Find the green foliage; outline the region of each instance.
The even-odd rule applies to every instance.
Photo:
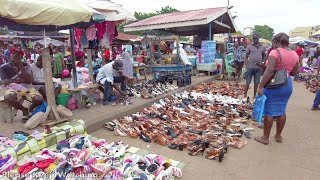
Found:
[[[230,34],[232,35],[243,35],[242,31],[238,30],[237,32],[233,33]]]
[[[9,33],[9,31],[7,29],[0,27],[0,35],[5,35]]]
[[[179,39],[181,41],[189,41],[191,39],[189,37],[185,36],[180,36]]]
[[[150,13],[139,12],[135,12],[134,15],[135,17],[138,21],[152,17],[157,15],[170,13],[177,12],[178,12],[178,10],[174,8],[169,6],[164,6],[166,7],[160,7],[162,8],[158,11]],[[148,31],[144,31],[126,32],[126,33],[135,35],[139,36],[143,36],[147,34],[150,35],[161,36],[165,36],[172,35],[171,33],[154,30],[150,30]],[[128,24],[130,24],[133,22],[127,22],[129,23],[124,23],[117,26],[118,32],[124,32],[124,26]]]
[[[253,32],[259,34],[260,37],[271,41],[274,34],[274,29],[270,27],[267,25],[262,25],[264,26],[259,25],[255,25],[254,28]]]

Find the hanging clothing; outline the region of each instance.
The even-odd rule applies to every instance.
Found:
[[[88,48],[88,44],[89,46],[88,41],[85,30],[83,30],[80,42],[81,42],[82,49],[83,48]]]
[[[82,31],[83,33],[82,29],[76,29],[74,30],[75,34],[75,39],[77,44],[76,49],[79,50],[81,49],[81,41]]]
[[[92,27],[87,28],[86,33],[86,34],[88,41],[90,41],[94,40],[94,39],[96,35],[96,29],[95,28],[91,26]]]
[[[118,34],[116,26],[116,22],[112,21],[106,21],[106,26],[109,40],[110,44],[109,42],[110,46],[112,46],[112,42],[115,38],[116,36],[117,38]]]
[[[132,62],[130,56],[131,55],[127,52],[123,52],[121,55],[121,58],[123,62],[123,73],[125,76],[130,78],[133,77],[133,67]]]
[[[96,23],[95,26],[97,28],[98,34],[97,36],[99,40],[103,38],[103,35],[106,31],[106,23],[108,22],[105,21],[101,23]]]

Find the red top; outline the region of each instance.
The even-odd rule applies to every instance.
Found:
[[[105,51],[105,60],[110,60],[110,51],[111,50],[107,49]]]
[[[302,57],[303,51],[304,50],[300,47],[298,47],[296,51],[296,52],[300,58],[301,55]]]
[[[276,50],[272,50],[269,55],[275,57],[277,60],[276,67],[275,65],[275,70],[283,69],[284,68],[286,69],[289,74],[295,66],[299,63],[299,58],[296,52],[294,52],[294,51],[281,48],[278,48],[281,54],[282,60],[283,58],[283,63],[280,62],[280,58],[279,54]]]

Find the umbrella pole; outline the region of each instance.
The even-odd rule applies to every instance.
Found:
[[[51,111],[49,115],[50,117],[50,119],[54,120],[61,121],[61,119],[56,109],[56,105],[54,91],[54,87],[52,77],[52,72],[51,63],[52,61],[50,56],[50,52],[48,48],[43,48],[45,49],[42,49],[41,53],[43,65],[44,74],[45,78],[45,88],[47,97],[47,101],[49,108],[50,106]]]
[[[94,82],[93,73],[92,57],[92,54],[91,49],[87,49],[87,58],[88,62],[86,63],[88,63],[89,77],[91,82]]]
[[[72,62],[73,78],[73,83],[74,87],[78,87],[77,78],[76,66],[75,61],[75,46],[74,42],[75,40],[74,31],[75,30],[71,29],[69,30],[70,34],[69,32],[70,35],[71,51]]]

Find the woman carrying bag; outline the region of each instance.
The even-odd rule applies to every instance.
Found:
[[[265,145],[269,144],[269,138],[274,118],[276,118],[276,131],[275,140],[280,143],[282,142],[282,138],[281,133],[284,127],[286,120],[286,110],[287,104],[292,93],[292,81],[290,76],[294,76],[298,73],[299,58],[295,51],[293,51],[288,47],[289,43],[289,36],[284,33],[279,33],[273,37],[273,42],[275,45],[275,49],[270,52],[267,62],[267,66],[262,78],[261,82],[258,88],[258,95],[264,95],[268,98],[265,103],[264,114],[264,131],[263,136],[254,138],[255,140]]]

